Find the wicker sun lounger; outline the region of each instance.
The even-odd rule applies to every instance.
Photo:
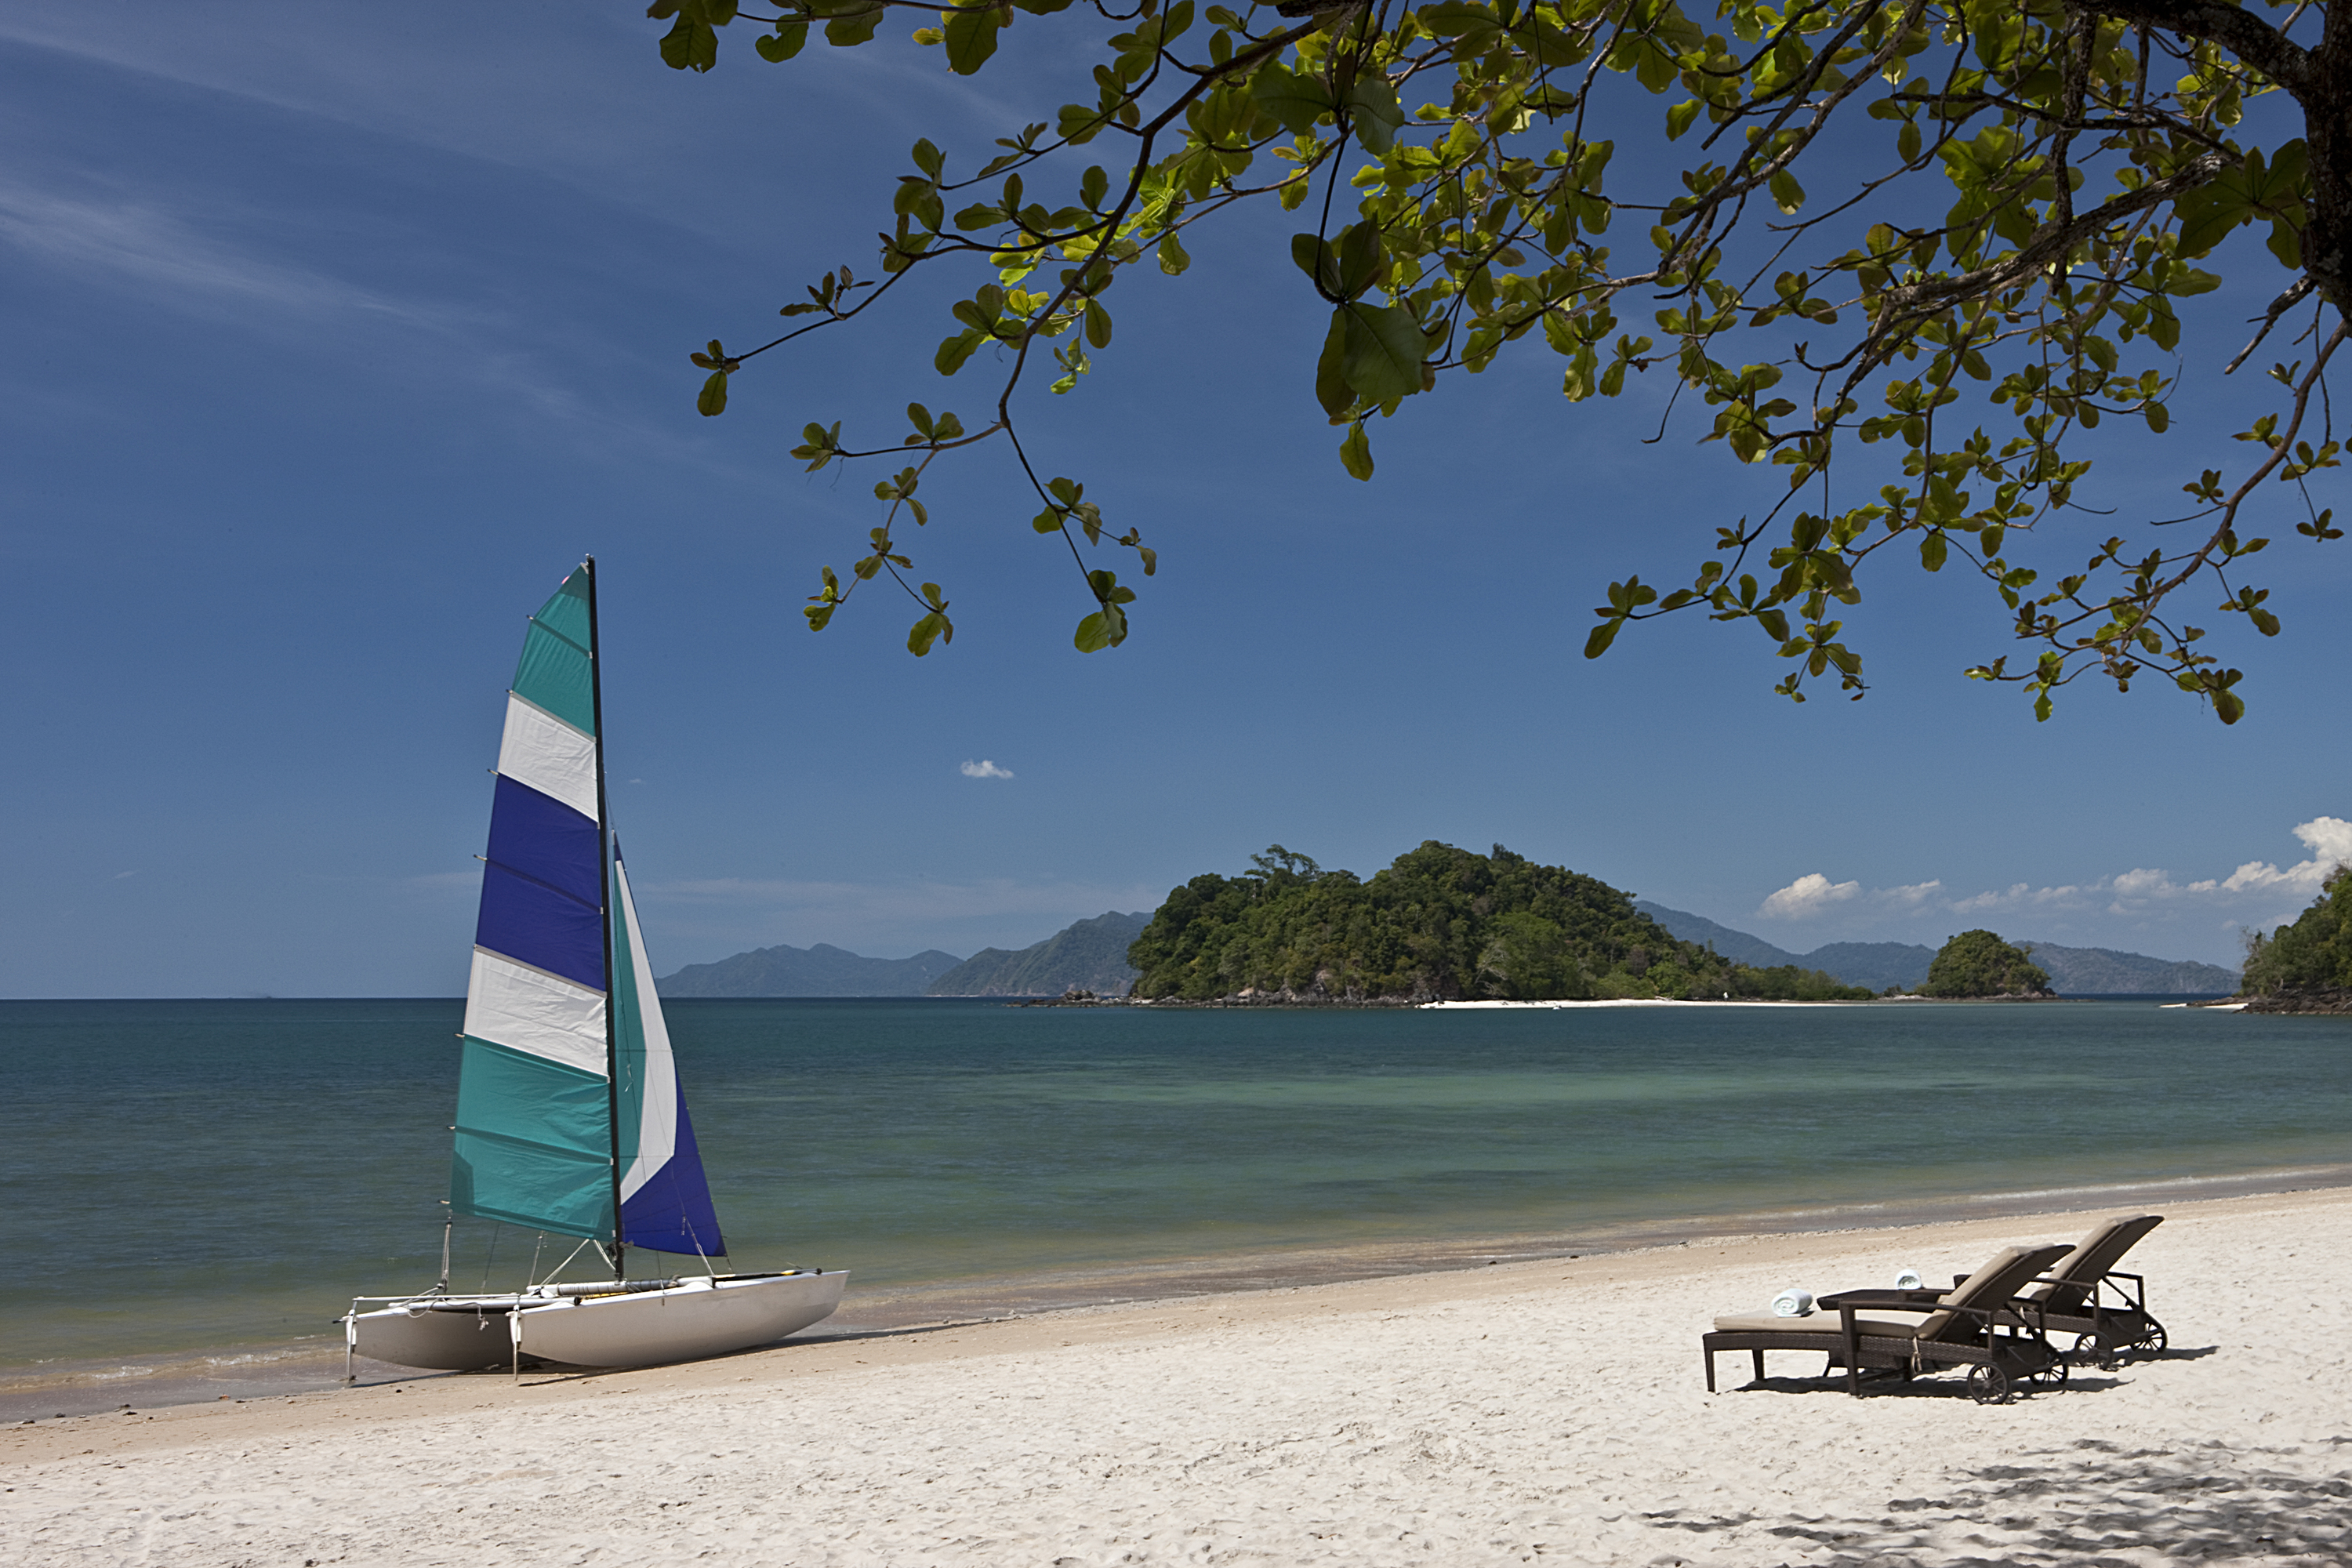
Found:
[[[1845,1366],[1850,1394],[1861,1394],[1864,1368],[1895,1372],[1906,1381],[1917,1371],[1966,1365],[1968,1392],[1979,1403],[2006,1403],[2021,1386],[2061,1387],[2066,1378],[2067,1360],[2049,1344],[2038,1322],[2039,1309],[2015,1300],[2018,1291],[2068,1251],[2063,1246],[2006,1248],[1950,1290],[1862,1290],[1822,1298],[1820,1304],[1837,1311],[1837,1318],[1782,1318],[1768,1314],[1720,1317],[1703,1340],[1708,1391],[1715,1391],[1715,1355],[1723,1351],[1748,1350],[1758,1381],[1764,1379],[1764,1351],[1792,1350],[1827,1354],[1829,1369]],[[1916,1321],[1862,1316],[1864,1310],[1924,1313]]]
[[[2037,1322],[2047,1333],[2077,1335],[2073,1350],[2076,1363],[2111,1368],[2126,1355],[2152,1357],[2162,1352],[2168,1342],[2164,1325],[2147,1311],[2145,1278],[2113,1267],[2142,1237],[2162,1222],[2161,1215],[2139,1215],[2108,1221],[2048,1269],[2043,1278],[2022,1288],[2018,1296],[2041,1309]]]

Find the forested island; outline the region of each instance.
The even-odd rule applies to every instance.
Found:
[[[2338,867],[2326,881],[2320,895],[2293,924],[2280,927],[2266,939],[2259,931],[2250,935],[2241,994],[2247,999],[2249,1011],[2292,1013],[2352,1013],[2352,868]]]
[[[1795,965],[1759,968],[1731,962],[1703,944],[1682,941],[1633,906],[1632,895],[1565,868],[1541,866],[1498,845],[1486,856],[1429,840],[1367,879],[1345,870],[1325,870],[1309,858],[1274,845],[1238,877],[1204,874],[1172,890],[1129,950],[1129,963],[1140,972],[1129,994],[1158,1001],[1416,1002],[1448,1000],[1709,999],[1862,1000],[1874,993]]]
[[[1919,994],[1948,999],[2041,999],[2053,995],[2047,973],[2031,961],[2027,953],[1987,929],[1967,931],[1948,940],[1933,960]]]

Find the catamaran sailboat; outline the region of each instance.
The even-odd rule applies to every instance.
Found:
[[[452,1215],[488,1218],[594,1246],[613,1278],[583,1283],[530,1282],[520,1291],[452,1295],[446,1226],[441,1283],[412,1296],[356,1298],[345,1321],[348,1352],[407,1366],[464,1370],[532,1359],[593,1366],[642,1365],[712,1355],[770,1342],[829,1316],[843,1297],[845,1271],[718,1273],[709,1261],[726,1255],[606,803],[593,557],[531,618],[506,710],[465,1019],[449,1205]],[[629,1248],[699,1260],[699,1275],[627,1279]]]

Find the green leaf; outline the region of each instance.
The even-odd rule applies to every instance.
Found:
[[[1293,134],[1307,132],[1321,116],[1333,110],[1330,98],[1322,82],[1312,76],[1295,73],[1277,63],[1268,63],[1253,79],[1250,89],[1255,101]]]
[[[1157,253],[1160,266],[1164,274],[1171,276],[1181,275],[1189,267],[1191,259],[1180,242],[1177,232],[1171,231],[1163,236],[1159,243]]]
[[[808,24],[804,21],[780,21],[772,34],[762,35],[754,40],[754,48],[761,58],[772,63],[781,63],[796,56],[804,47],[808,33]]]
[[[943,638],[949,642],[952,641],[952,626],[945,616],[934,610],[918,620],[910,629],[908,643],[908,651],[918,658],[926,656],[936,640]],[[936,603],[936,585],[925,584],[933,591],[932,602]]]
[[[829,45],[841,47],[854,47],[872,39],[884,13],[884,7],[877,3],[870,10],[838,17],[827,23],[824,35]]]
[[[671,68],[707,72],[715,67],[717,51],[716,36],[710,26],[680,14],[669,33],[664,36],[658,46],[661,58]]]
[[[1368,481],[1373,477],[1374,464],[1364,423],[1360,419],[1351,426],[1340,449],[1343,465],[1349,474],[1360,480]]]
[[[1319,404],[1335,424],[1344,418],[1356,405],[1356,396],[1344,374],[1347,347],[1347,310],[1344,306],[1335,312],[1317,368],[1316,393]]]
[[[1089,345],[1098,350],[1106,348],[1111,341],[1113,331],[1112,320],[1107,310],[1097,300],[1089,300],[1083,312],[1085,336]]]
[[[1083,618],[1076,629],[1073,641],[1078,651],[1087,653],[1098,651],[1123,642],[1127,630],[1125,614],[1115,605],[1106,605],[1096,612]]]
[[[725,411],[728,396],[728,373],[722,369],[712,373],[707,379],[697,399],[698,411],[704,416],[714,416]]]
[[[1395,135],[1404,122],[1404,113],[1395,89],[1384,75],[1370,70],[1355,79],[1348,93],[1349,106],[1358,141],[1375,155],[1386,153],[1394,143]]]
[[[1666,119],[1667,134],[1670,140],[1677,140],[1689,129],[1703,107],[1699,100],[1694,99],[1685,100],[1670,108]]]
[[[1353,303],[1341,307],[1337,314],[1345,330],[1345,347],[1342,372],[1348,385],[1374,404],[1385,403],[1423,390],[1423,363],[1428,353],[1428,341],[1413,314],[1399,307],[1373,307]]]
[[[976,73],[996,51],[1000,13],[992,6],[984,9],[942,12],[948,61],[952,73],[970,76]]]
[[[1624,618],[1612,616],[1603,620],[1591,630],[1584,650],[1586,659],[1596,659],[1602,656],[1613,642],[1619,631],[1625,623]]]
[[[934,362],[935,367],[941,375],[954,375],[983,342],[988,341],[988,334],[976,330],[968,330],[959,336],[944,340],[936,353]]]

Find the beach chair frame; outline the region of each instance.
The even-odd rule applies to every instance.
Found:
[[[1763,1352],[1769,1349],[1826,1352],[1829,1372],[1844,1366],[1849,1394],[1863,1394],[1865,1371],[1895,1374],[1906,1383],[1919,1371],[1965,1365],[1967,1393],[1979,1404],[2007,1404],[2023,1388],[2053,1389],[2065,1385],[2068,1360],[2049,1342],[2036,1304],[2013,1299],[1989,1305],[1948,1305],[1935,1290],[1854,1290],[1820,1299],[1820,1305],[1839,1311],[1839,1327],[1799,1328],[1794,1319],[1787,1330],[1712,1331],[1702,1337],[1708,1391],[1716,1392],[1715,1357],[1723,1351],[1748,1350],[1757,1380],[1764,1381]],[[1955,1321],[1934,1338],[1870,1334],[1862,1331],[1858,1311],[1891,1310],[1952,1313]]]
[[[2071,1354],[2077,1363],[2111,1371],[2126,1359],[2153,1359],[2162,1354],[2169,1342],[2165,1326],[2146,1308],[2146,1284],[2143,1275],[2110,1269],[2089,1285],[2084,1311],[2044,1310],[2041,1317],[2049,1332],[2076,1335]],[[2080,1282],[2044,1278],[2036,1284],[2076,1285]]]

